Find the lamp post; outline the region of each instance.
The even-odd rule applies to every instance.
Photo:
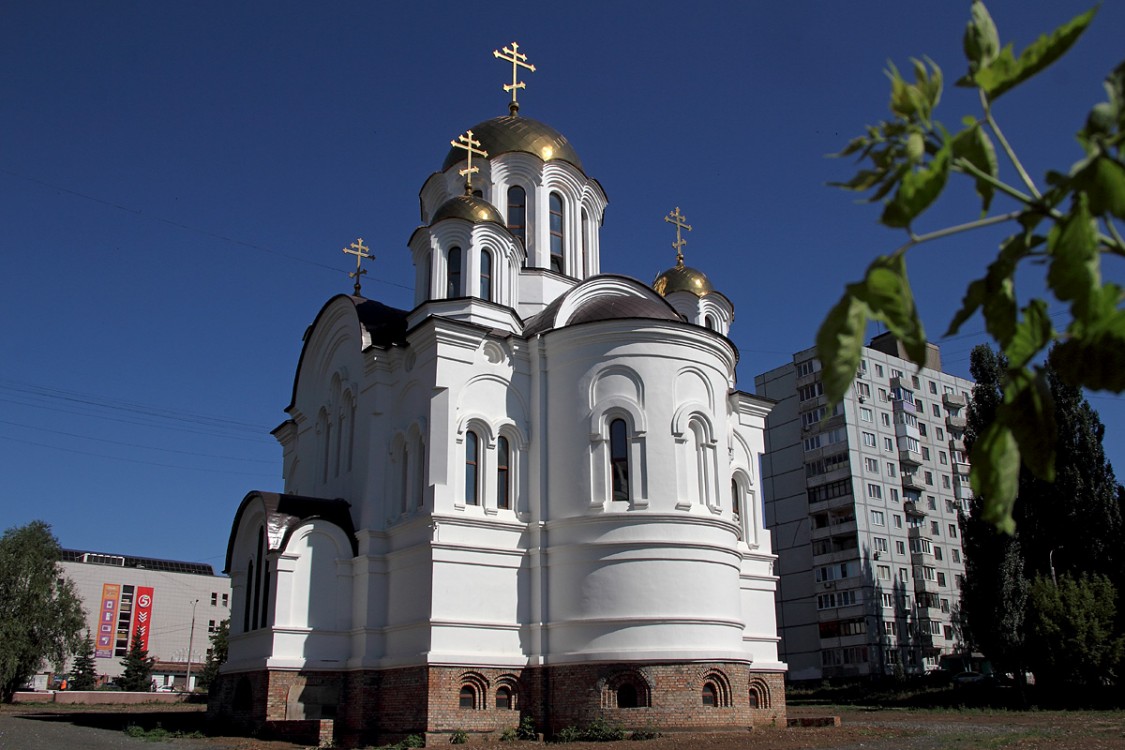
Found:
[[[187,658],[187,663],[185,685],[185,691],[191,693],[191,666],[194,631],[196,609],[199,599],[197,598],[191,602],[192,606],[192,616],[189,634],[189,644]]]
[[[1057,590],[1057,581],[1055,569],[1053,562],[1053,556],[1054,552],[1063,548],[1061,545],[1060,547],[1054,548],[1049,551],[1049,567],[1052,578],[1053,585]]]

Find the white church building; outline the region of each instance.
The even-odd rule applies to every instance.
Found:
[[[235,513],[226,560],[232,583],[230,652],[211,706],[212,714],[288,734],[329,726],[340,744],[373,743],[409,734],[492,733],[515,727],[525,715],[547,734],[600,717],[629,727],[732,728],[785,719],[784,664],[778,661],[773,552],[761,513],[760,461],[770,400],[736,390],[732,304],[698,271],[683,265],[679,209],[667,219],[677,226],[678,263],[649,284],[599,272],[605,194],[563,134],[519,113],[514,94],[509,114],[475,124],[421,187],[421,224],[407,242],[415,267],[414,307],[397,310],[356,293],[328,299],[305,335],[286,420],[273,432],[283,449],[284,493],[250,492]]]

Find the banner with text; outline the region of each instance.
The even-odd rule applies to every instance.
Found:
[[[151,628],[153,597],[154,593],[154,587],[138,587],[135,603],[134,624],[134,633],[139,634],[143,650],[148,651],[149,636]]]
[[[103,587],[97,630],[96,648],[95,655],[99,658],[112,658],[114,653],[114,634],[120,590],[120,585],[105,583]]]

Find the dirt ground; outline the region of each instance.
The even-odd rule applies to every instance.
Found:
[[[1091,712],[952,710],[860,709],[852,707],[790,707],[790,717],[840,716],[841,727],[805,728],[762,727],[742,733],[694,733],[672,734],[643,742],[577,743],[553,746],[573,750],[963,750],[979,748],[1011,748],[1015,750],[1125,750],[1125,712]],[[166,729],[193,729],[202,725],[202,706],[69,707],[38,705],[0,706],[0,750],[112,750],[118,748],[174,748],[178,750],[297,750],[301,745],[233,737],[184,738],[152,742],[127,737],[122,730],[129,722],[150,728],[158,723]],[[517,750],[530,747],[530,743],[470,743],[469,750]]]

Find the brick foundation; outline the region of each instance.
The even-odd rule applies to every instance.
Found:
[[[412,733],[443,741],[455,731],[491,737],[518,726],[522,715],[531,716],[538,730],[550,735],[570,726],[582,727],[599,718],[628,729],[691,730],[730,730],[787,723],[783,674],[754,671],[749,664],[732,662],[685,663],[602,663],[519,669],[449,666],[422,666],[373,671],[325,672],[263,671],[223,675],[211,695],[210,717],[249,729],[267,727],[276,734],[309,732],[313,726],[332,726],[337,744],[345,747],[394,742]]]

